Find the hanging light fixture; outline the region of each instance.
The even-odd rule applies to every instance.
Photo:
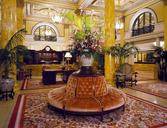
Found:
[[[64,18],[58,15],[54,15],[53,17],[52,15],[52,21],[56,23],[61,23],[63,19]]]

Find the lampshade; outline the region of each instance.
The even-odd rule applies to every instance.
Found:
[[[68,58],[72,58],[72,56],[70,52],[66,52],[65,56],[63,57]]]

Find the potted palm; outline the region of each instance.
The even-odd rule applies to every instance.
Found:
[[[22,45],[20,45],[24,40],[23,32],[25,32],[25,30],[23,28],[15,33],[14,34],[9,40],[5,48],[0,49],[0,64],[2,77],[1,80],[1,86],[0,90],[2,93],[6,93],[6,99],[8,95],[9,92],[13,98],[14,91],[13,93],[14,82],[15,84],[13,77],[12,79],[14,65],[20,63],[17,58],[24,55],[25,51],[28,51],[26,47]]]
[[[160,80],[164,80],[167,81],[166,64],[167,66],[166,61],[167,63],[167,51],[165,51],[162,47],[158,46],[153,46],[154,50],[153,55],[152,53],[152,57],[154,60],[156,64],[157,62],[158,66],[158,70],[159,68],[158,72],[158,76]]]
[[[104,51],[109,54],[112,54],[110,55],[116,57],[117,60],[118,58],[119,63],[118,61],[119,65],[123,64],[123,62],[125,59],[126,58],[133,54],[137,53],[138,52],[138,48],[136,47],[131,43],[125,43],[121,48],[120,44],[118,44],[109,48],[105,48]]]

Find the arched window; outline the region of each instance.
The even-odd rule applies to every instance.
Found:
[[[132,36],[135,36],[144,34],[153,32],[155,27],[155,19],[152,13],[150,12],[144,12],[138,16],[135,20],[132,27]]]
[[[55,31],[51,26],[46,25],[42,25],[38,27],[37,27],[34,32],[34,40],[37,41],[57,41],[57,35]]]

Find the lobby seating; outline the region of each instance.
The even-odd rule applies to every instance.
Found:
[[[48,105],[49,109],[59,112],[63,114],[64,118],[66,118],[66,114],[83,115],[100,115],[100,120],[103,121],[103,115],[111,112],[112,111],[116,110],[121,108],[124,112],[125,103],[126,99],[126,94],[125,94],[120,90],[110,86],[106,84],[106,82],[104,76],[100,75],[93,75],[95,76],[89,75],[85,75],[75,74],[77,73],[70,75],[67,85],[62,87],[53,89],[54,90],[49,91],[48,96]]]
[[[132,67],[133,66],[127,63],[125,63],[121,65],[120,66],[116,72],[116,85],[117,87],[121,86],[122,87],[126,87],[126,84],[130,83],[131,87],[133,85],[136,85],[137,81],[136,76],[137,78],[137,72],[134,72]]]

